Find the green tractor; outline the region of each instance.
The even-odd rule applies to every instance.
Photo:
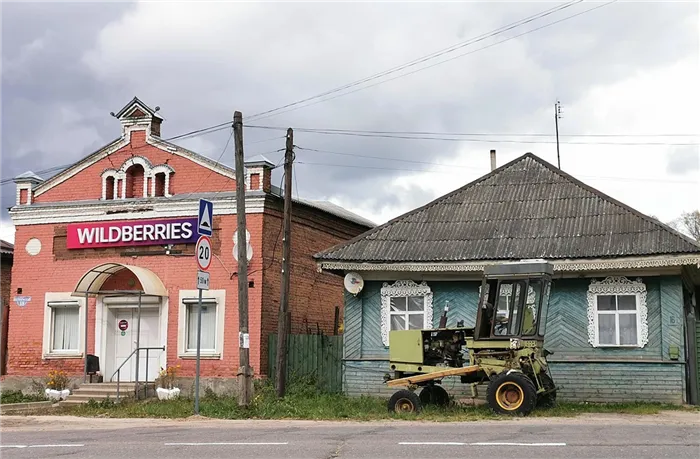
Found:
[[[486,399],[489,406],[495,413],[526,416],[536,407],[553,406],[556,400],[556,389],[545,357],[550,354],[543,346],[553,266],[545,261],[535,260],[504,263],[485,267],[481,288],[475,328],[466,328],[461,320],[453,327],[447,327],[448,306],[446,306],[437,329],[421,330],[390,330],[390,368],[394,374],[384,376],[388,387],[406,387],[393,394],[388,403],[391,412],[420,412],[422,405],[429,403],[443,405],[449,403],[449,396],[440,384],[445,377],[459,377],[462,384],[471,384],[472,395],[477,396],[477,384],[488,382]]]

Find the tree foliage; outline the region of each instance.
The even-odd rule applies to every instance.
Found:
[[[684,212],[676,219],[670,223],[674,228],[700,242],[700,210],[693,210],[695,211]]]

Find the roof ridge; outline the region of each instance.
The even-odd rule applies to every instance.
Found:
[[[347,241],[337,244],[326,250],[317,253],[312,257],[316,258],[330,254],[342,248],[349,247],[361,240],[384,229],[392,224],[428,209],[438,203],[451,197],[500,173],[511,166],[527,157],[535,157],[533,153],[528,152],[476,179],[444,195],[438,197],[418,208],[411,210],[369,230]]]

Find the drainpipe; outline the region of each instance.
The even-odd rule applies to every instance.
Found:
[[[491,152],[490,153],[491,171],[495,170],[497,168],[496,164],[496,151],[497,150],[493,149],[489,151]]]
[[[84,326],[85,330],[84,341],[84,383],[87,383],[87,377],[88,355],[88,308],[89,294],[85,292],[85,322]]]
[[[136,350],[136,360],[135,371],[136,375],[135,382],[135,396],[138,401],[139,397],[139,374],[140,352],[140,339],[141,317],[141,309],[142,293],[143,292],[139,291],[138,296],[137,324]]]

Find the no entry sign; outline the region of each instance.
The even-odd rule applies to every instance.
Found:
[[[121,331],[126,331],[128,328],[128,321],[124,319],[123,319],[119,321],[118,326]]]

